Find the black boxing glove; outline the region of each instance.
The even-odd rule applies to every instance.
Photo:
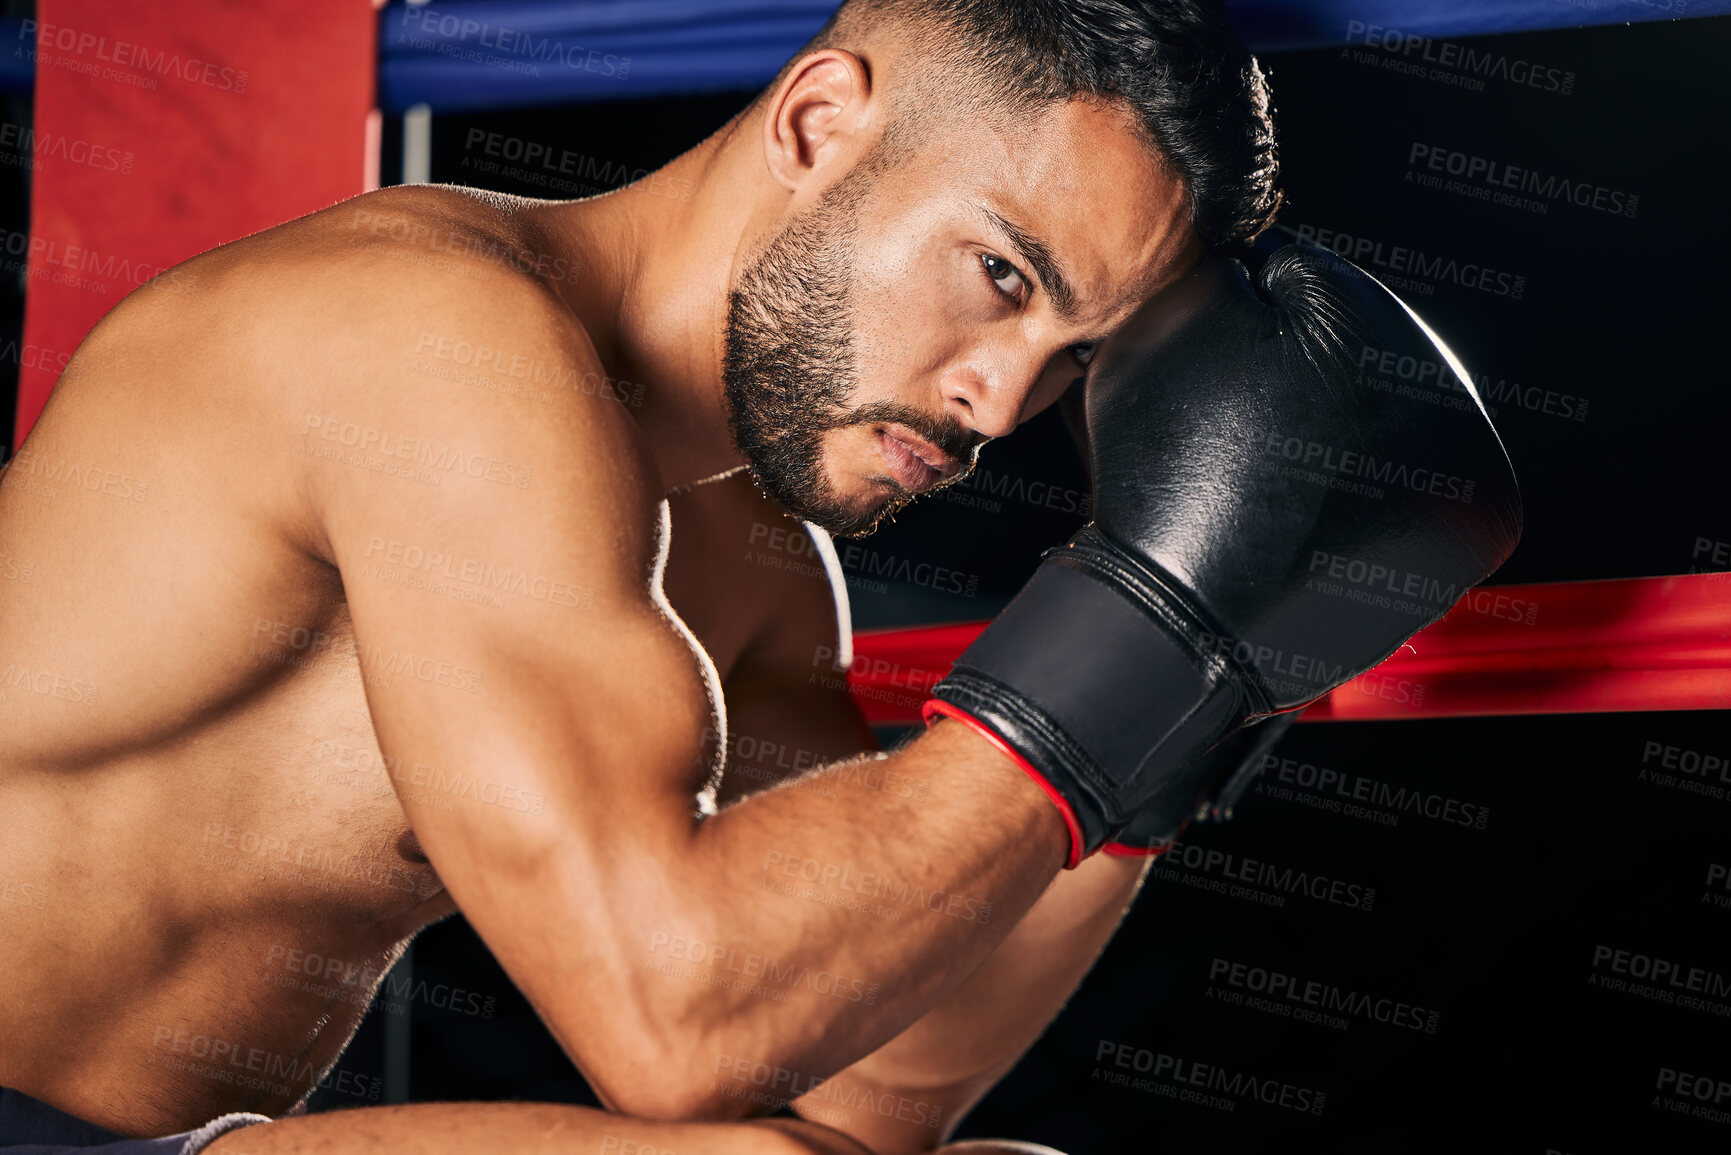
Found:
[[[1229,733],[1201,756],[1199,778],[1203,802],[1198,811],[1172,829],[1158,807],[1139,812],[1101,848],[1108,855],[1154,857],[1169,850],[1190,820],[1231,819],[1238,799],[1261,772],[1269,754],[1298,718],[1298,710],[1252,720]]]
[[[1089,367],[1085,403],[1096,520],[1047,555],[1035,575],[935,688],[926,718],[956,717],[1001,747],[1048,792],[1070,828],[1070,867],[1136,819],[1142,838],[1169,840],[1206,800],[1215,768],[1205,754],[1247,721],[1300,708],[1380,662],[1504,562],[1520,537],[1521,507],[1514,472],[1465,371],[1415,315],[1373,278],[1334,254],[1289,245],[1271,256],[1254,286],[1239,262],[1214,256],[1157,295],[1103,345]],[[1452,392],[1414,397],[1382,389],[1359,368],[1390,356],[1450,367]]]

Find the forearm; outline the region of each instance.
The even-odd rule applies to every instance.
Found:
[[[1140,887],[1149,860],[1097,856],[1057,878],[993,953],[942,1001],[899,1036],[794,1102],[796,1112],[846,1133],[880,1155],[898,1155],[935,1149],[1051,1023],[1103,950]]]
[[[626,983],[639,1028],[660,1039],[660,1062],[678,1065],[656,1077],[707,1085],[699,1110],[732,1114],[790,1097],[880,1046],[928,1010],[977,967],[1032,905],[1062,864],[1069,835],[1046,795],[1003,755],[964,727],[945,723],[870,770],[890,770],[896,782],[923,782],[922,790],[886,790],[882,773],[865,774],[859,762],[827,767],[727,808],[660,852],[639,855],[592,891],[615,928],[608,968]],[[749,1072],[761,1064],[768,1083],[733,1078],[743,1065]]]

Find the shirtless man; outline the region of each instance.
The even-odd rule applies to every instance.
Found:
[[[1096,857],[1060,876],[1074,840],[1044,789],[974,729],[946,720],[877,766],[919,789],[871,789],[845,764],[771,790],[760,776],[730,775],[709,818],[725,730],[839,757],[871,742],[846,699],[809,681],[816,647],[846,652],[832,583],[741,563],[754,523],[858,533],[913,495],[960,475],[984,440],[1008,434],[1079,378],[1091,348],[1215,243],[1255,234],[1278,205],[1264,83],[1214,4],[1117,3],[852,1],[759,99],[713,137],[638,185],[583,202],[530,201],[445,187],[381,190],[191,259],[171,274],[196,293],[134,292],[89,334],[0,488],[0,826],[0,1080],[13,1110],[63,1111],[64,1143],[177,1135],[130,1151],[590,1151],[929,1151],[1040,1033],[1099,952],[1138,884],[1140,860]],[[317,953],[374,982],[420,927],[460,907],[613,1113],[535,1104],[425,1104],[285,1118],[343,1051],[365,1004],[262,980],[287,950]],[[769,891],[789,861],[864,870],[991,909],[990,919],[926,911],[888,920]],[[784,1071],[800,1120],[754,1120],[731,1075],[741,1063]],[[850,1086],[921,1104],[920,1120],[832,1106]]]

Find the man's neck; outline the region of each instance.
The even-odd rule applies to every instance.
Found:
[[[560,288],[584,324],[606,370],[631,395],[642,384],[642,405],[632,408],[668,489],[681,488],[743,465],[727,427],[722,368],[729,291],[743,239],[758,228],[763,183],[761,159],[747,145],[754,137],[756,120],[748,115],[630,188],[589,200],[535,210],[541,225],[578,255],[580,275]]]

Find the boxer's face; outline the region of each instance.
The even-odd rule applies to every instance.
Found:
[[[971,469],[978,447],[1050,405],[1082,372],[1092,348],[1150,294],[1197,258],[1181,185],[1165,173],[1116,110],[1075,103],[1054,106],[1017,130],[995,132],[978,125],[939,130],[910,158],[880,174],[858,164],[792,217],[738,275],[731,298],[725,376],[735,437],[763,487],[791,512],[839,534],[862,534],[917,494],[952,482]]]

